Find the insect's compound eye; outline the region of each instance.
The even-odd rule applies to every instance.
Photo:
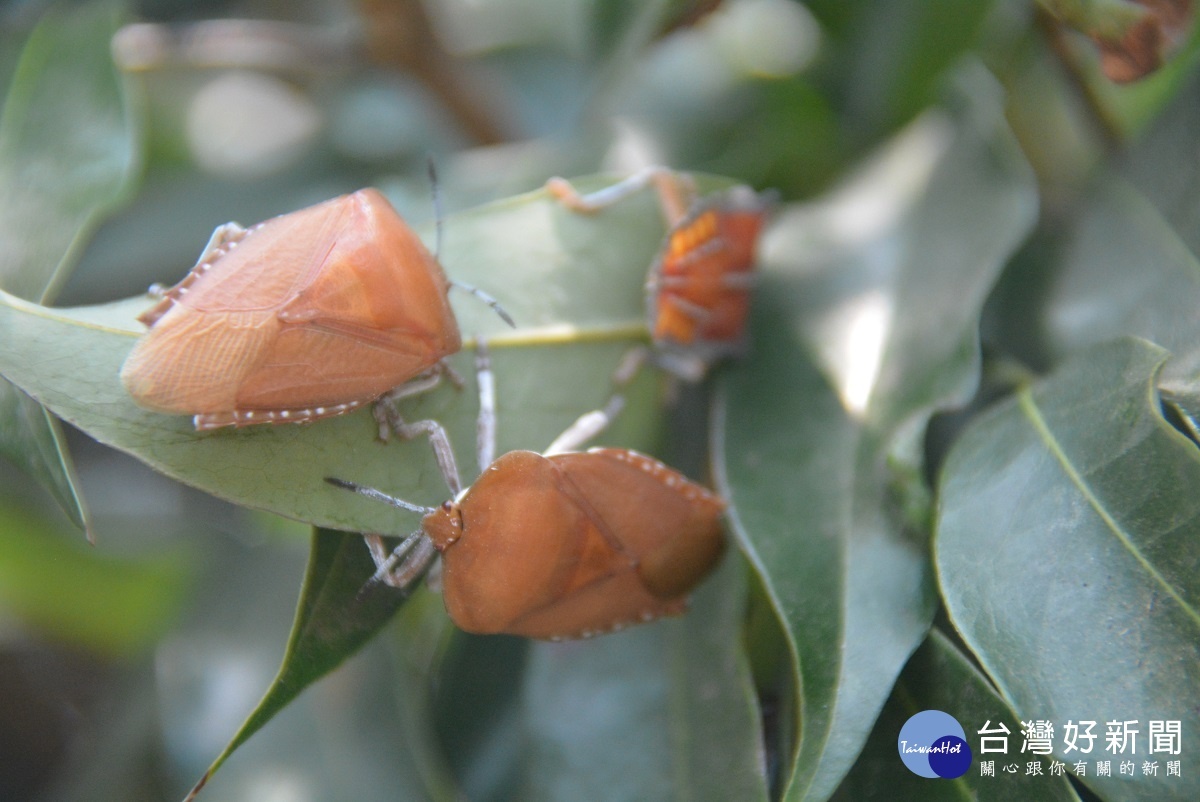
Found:
[[[450,512],[453,507],[453,502],[450,500],[445,500],[440,506],[442,510],[446,512]]]

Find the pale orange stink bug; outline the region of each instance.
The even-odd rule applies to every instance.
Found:
[[[233,222],[217,228],[195,268],[138,319],[150,327],[125,360],[120,377],[131,396],[145,409],[172,414],[192,414],[197,430],[264,423],[305,422],[351,411],[425,374],[424,388],[436,380],[443,359],[461,348],[460,332],[446,296],[450,283],[434,257],[378,190],[365,189],[243,229]],[[496,302],[469,287],[492,305]]]
[[[479,352],[480,390],[479,463],[486,468],[472,486],[461,491],[451,453],[439,457],[454,497],[436,508],[420,507],[363,486],[331,478],[330,483],[423,515],[421,526],[389,556],[378,540],[369,540],[378,568],[375,578],[404,588],[417,580],[440,552],[442,590],[447,611],[459,628],[476,633],[504,633],[551,640],[592,636],[686,610],[687,595],[717,562],[723,549],[722,513],[726,505],[719,497],[653,458],[625,449],[597,448],[582,452],[572,450],[599,432],[612,416],[609,410],[585,414],[543,453],[512,451],[493,461],[494,422],[492,378],[484,347]],[[445,437],[435,439],[435,449],[449,447]]]
[[[570,210],[593,213],[651,184],[656,188],[668,227],[664,243],[649,271],[646,283],[647,318],[658,364],[690,382],[700,380],[712,363],[724,357],[741,355],[746,349],[746,328],[755,273],[757,244],[773,201],[771,194],[759,194],[744,186],[697,198],[691,179],[662,167],[650,167],[598,192],[581,195],[561,177],[548,180],[546,189]]]

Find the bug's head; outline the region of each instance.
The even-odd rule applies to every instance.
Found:
[[[422,528],[439,552],[443,552],[461,537],[463,530],[461,510],[455,501],[447,500],[434,510],[428,513],[422,520]]]

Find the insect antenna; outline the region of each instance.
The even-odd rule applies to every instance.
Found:
[[[427,169],[435,215],[435,246],[434,257],[440,262],[443,247],[444,211],[436,167],[432,154],[428,154],[427,159]],[[506,323],[512,328],[516,328],[516,324],[509,314],[494,297],[472,285],[456,280],[450,279],[449,283],[454,287],[472,295],[487,305]]]
[[[432,153],[427,153],[427,173],[430,184],[432,201],[434,209],[435,223],[435,243],[434,258],[440,262],[443,242],[443,225],[444,211],[435,161]]]
[[[483,291],[469,284],[453,279],[448,279],[451,286],[468,293],[472,295],[487,305],[506,323],[512,328],[516,328],[516,324],[511,316],[500,304],[495,298]]]
[[[377,489],[333,477],[324,477],[326,482],[336,487],[354,492],[377,501],[383,502],[400,509],[423,514],[428,514],[436,511],[436,508],[419,505],[397,498]]]

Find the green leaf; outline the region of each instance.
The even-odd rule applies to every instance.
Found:
[[[679,620],[667,620],[589,641],[532,644],[522,700],[525,719],[524,784],[518,797],[525,800],[597,799],[618,800],[731,799],[768,799],[758,711],[739,634],[743,616],[744,562],[731,553],[720,570],[696,592],[690,612]]]
[[[1195,157],[1196,133],[1200,124],[1200,82],[1193,80],[1180,91],[1172,93],[1172,103],[1130,149],[1118,168],[1119,174],[1130,182],[1159,212],[1167,223],[1194,254],[1200,251],[1200,190],[1195,179]]]
[[[420,504],[437,505],[448,492],[425,441],[378,443],[370,411],[304,425],[262,426],[197,434],[188,417],[155,414],[136,407],[119,380],[119,369],[141,327],[134,318],[150,301],[137,298],[97,307],[49,310],[0,293],[0,339],[11,346],[0,354],[0,372],[58,415],[100,441],[129,453],[164,473],[232,502],[331,528],[402,535],[416,527],[417,518],[325,484],[324,477],[333,476],[381,488]],[[644,341],[647,332],[641,317],[644,278],[665,230],[655,197],[645,191],[593,216],[572,213],[540,191],[446,218],[442,261],[449,275],[495,294],[519,323],[519,330],[510,330],[485,306],[466,294],[451,293],[464,334],[489,336],[496,378],[500,453],[517,448],[542,449],[579,415],[603,405],[612,393],[609,373],[631,345]],[[466,444],[473,444],[477,406],[471,355],[461,353],[452,363],[469,380],[462,392],[446,385],[405,405],[407,419],[433,418],[444,424],[457,448],[464,480],[477,475]],[[656,382],[647,370],[629,391],[630,403],[604,441],[643,449],[653,443],[658,419]]]
[[[423,784],[426,798],[439,800],[463,798],[451,773],[446,756],[440,751],[434,721],[433,700],[441,667],[454,637],[461,636],[448,617],[440,595],[424,587],[405,603],[396,618],[392,632],[396,659],[395,694],[401,712],[399,723],[406,746],[405,759],[413,764],[414,774]]]
[[[188,797],[195,796],[231,754],[313,682],[329,673],[357,651],[390,621],[407,597],[402,591],[378,585],[362,593],[366,580],[374,573],[375,567],[360,535],[316,529],[312,535],[308,565],[291,633],[279,672],[262,699],[227,746],[211,765]]]
[[[911,0],[887,5],[820,1],[809,4],[817,18],[836,27],[836,47],[830,47],[823,70],[828,93],[841,101],[842,129],[875,142],[914,118],[940,98],[947,73],[977,41],[988,13],[989,3],[958,4],[950,0]]]
[[[1191,81],[1197,56],[1198,31],[1192,23],[1193,14],[1179,6],[1180,11],[1135,0],[1039,0],[1052,14],[1089,37],[1060,37],[1059,57],[1072,60],[1068,66],[1094,110],[1115,133],[1132,138],[1168,103],[1178,99],[1181,87]],[[1152,70],[1141,78],[1122,83],[1109,78],[1101,68],[1101,50],[1099,45],[1102,41],[1115,52],[1123,54],[1131,61],[1143,64]],[[1155,57],[1162,60],[1160,65],[1154,65]]]
[[[110,56],[110,41],[120,22],[119,3],[91,3],[68,11],[51,12],[39,25],[26,44],[0,118],[0,187],[7,187],[0,199],[0,288],[24,298],[44,300],[52,296],[103,213],[127,197],[137,165],[137,133],[127,109],[121,83]]]
[[[47,521],[10,505],[0,505],[0,607],[51,637],[85,648],[108,658],[126,657],[144,650],[160,637],[176,616],[190,584],[190,572],[180,553],[130,559],[101,554],[76,540],[68,540]]]
[[[25,45],[0,117],[0,287],[20,296],[42,300],[53,295],[102,215],[126,197],[137,167],[137,136],[109,53],[110,42],[119,22],[119,3],[91,3],[68,11],[52,12],[37,27]],[[73,482],[73,471],[58,425],[7,382],[0,382],[0,420],[0,453],[41,481],[76,524],[88,532],[87,513]]]
[[[935,561],[949,614],[970,648],[1021,720],[1096,721],[1099,734],[1109,721],[1139,721],[1136,763],[1179,756],[1146,754],[1150,720],[1181,720],[1184,733],[1200,729],[1200,676],[1189,668],[1200,663],[1200,502],[1194,489],[1200,485],[1200,452],[1160,416],[1153,383],[1167,352],[1141,340],[1121,340],[1080,353],[1046,380],[1023,390],[976,421],[953,448],[943,469]],[[1200,793],[1200,778],[1185,770],[1182,777],[1167,777],[1162,766],[1158,776],[1081,777],[1104,799],[1195,799]],[[1104,753],[1116,762],[1127,756]]]
[[[0,378],[0,453],[49,490],[64,512],[74,524],[84,531],[89,541],[94,541],[89,514],[82,497],[76,490],[73,465],[69,458],[61,428],[42,406],[10,383]]]
[[[1079,799],[1067,778],[1034,754],[1020,752],[1020,723],[987,681],[945,635],[935,628],[908,662],[880,716],[862,753],[836,794],[834,800],[888,799],[897,802],[956,802],[963,799],[997,802],[1016,799],[1061,800],[1068,802]],[[973,754],[972,768],[956,781],[932,781],[905,770],[897,751],[897,738],[904,723],[912,716],[923,710],[940,710],[953,716],[963,727]],[[1004,725],[1011,732],[1006,753],[982,753],[979,730]],[[1025,772],[1030,761],[1042,762],[1042,775],[1030,775]],[[994,762],[995,776],[983,776],[981,764],[986,759]],[[1015,763],[1019,765],[1018,773],[1002,773],[1001,766]]]
[[[713,436],[718,485],[733,505],[732,523],[789,637],[799,733],[783,733],[786,798],[827,799],[851,766],[906,659],[924,635],[935,605],[922,530],[909,528],[924,515],[896,501],[922,495],[907,487],[922,467],[913,447],[933,410],[968,399],[978,379],[977,327],[981,305],[1002,266],[1031,226],[1037,202],[1030,172],[1013,147],[992,85],[970,73],[971,104],[961,105],[954,120],[936,112],[919,121],[851,184],[825,201],[785,212],[767,241],[762,290],[756,297],[753,357],[722,376],[722,404]]]
[[[1045,301],[1044,325],[1053,356],[1059,360],[1095,344],[1124,335],[1144,337],[1165,347],[1173,353],[1163,378],[1169,383],[1190,383],[1200,371],[1200,321],[1194,312],[1200,299],[1200,262],[1170,224],[1138,189],[1115,178],[1093,183],[1085,215],[1071,237]]]

